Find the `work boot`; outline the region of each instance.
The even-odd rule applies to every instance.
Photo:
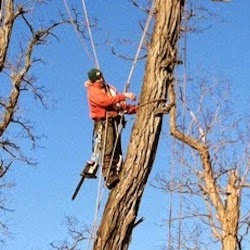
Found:
[[[117,173],[116,167],[112,166],[110,167],[110,162],[111,158],[110,155],[106,155],[104,158],[103,166],[102,170],[104,178],[105,182],[106,180],[106,185],[108,189],[110,189],[114,188],[119,181],[119,177]],[[109,166],[110,168],[109,170]]]
[[[96,178],[96,173],[98,169],[98,165],[97,163],[88,161],[85,166],[85,167],[80,175],[90,179],[96,179],[97,177]]]
[[[106,185],[108,189],[112,189],[117,185],[120,180],[118,175],[114,174],[112,175],[110,175],[107,180],[106,183]]]

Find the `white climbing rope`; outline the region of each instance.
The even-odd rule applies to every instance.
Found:
[[[85,17],[87,27],[90,39],[91,44],[94,57],[95,62],[95,66],[99,69],[100,69],[99,63],[96,51],[95,46],[93,39],[93,38],[90,25],[87,11],[85,0],[82,0],[82,5]]]
[[[68,16],[69,16],[70,22],[76,34],[79,39],[81,44],[83,47],[83,48],[87,55],[90,60],[90,61],[94,62],[93,56],[91,56],[82,36],[80,35],[80,31],[79,31],[77,26],[75,22],[74,21],[72,16],[68,5],[67,0],[63,0]]]
[[[141,49],[146,35],[152,18],[153,16],[155,5],[155,0],[153,0],[152,3],[149,13],[148,18],[147,18],[143,33],[139,44],[133,61],[128,77],[124,90],[124,92],[127,92],[130,86],[130,82],[132,77],[133,71],[134,73],[135,66],[138,60]]]

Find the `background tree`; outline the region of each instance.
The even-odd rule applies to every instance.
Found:
[[[5,177],[10,167],[19,164],[35,165],[36,163],[31,156],[30,149],[35,149],[39,140],[41,137],[34,128],[33,121],[28,120],[27,115],[29,107],[29,101],[34,99],[46,107],[45,99],[47,93],[44,86],[39,86],[36,81],[37,80],[32,70],[37,63],[44,63],[38,52],[38,47],[46,44],[52,37],[58,39],[55,35],[54,30],[59,26],[70,22],[61,15],[58,21],[47,20],[43,25],[33,18],[34,9],[40,7],[37,5],[45,3],[44,1],[27,1],[24,3],[17,3],[13,0],[1,0],[0,17],[0,80],[1,84],[0,93],[0,168],[1,196],[4,194],[3,189],[14,186]],[[1,209],[6,210],[5,198],[1,197]],[[7,225],[1,222],[2,228],[6,230]],[[12,46],[19,44],[19,48]]]
[[[184,150],[180,147],[176,147],[177,157],[179,164],[184,164],[182,176],[176,175],[174,179],[158,177],[158,182],[161,189],[176,193],[181,193],[186,196],[185,203],[185,213],[180,217],[187,220],[187,225],[195,225],[196,220],[203,222],[206,230],[210,229],[215,240],[220,242],[223,249],[242,249],[249,227],[249,210],[244,208],[242,200],[248,199],[249,193],[244,188],[249,188],[249,146],[247,142],[249,135],[248,117],[240,116],[239,111],[233,109],[229,104],[228,94],[229,88],[227,88],[225,83],[213,85],[208,81],[203,80],[199,87],[192,85],[192,91],[188,91],[188,97],[185,103],[186,111],[185,116],[186,126],[183,122],[184,111],[179,106],[183,100],[176,98],[176,91],[180,87],[177,82],[169,87],[169,95],[170,101],[176,103],[170,112],[170,124],[171,134],[183,143],[191,147]],[[204,241],[204,236],[199,238]],[[202,199],[203,205],[200,204]],[[178,112],[176,107],[179,107]]]
[[[210,249],[221,244],[221,249],[243,249],[248,240],[247,236],[249,228],[249,211],[244,205],[249,196],[249,136],[248,115],[241,115],[235,101],[233,106],[229,98],[236,100],[238,98],[232,97],[228,82],[219,78],[215,80],[207,75],[206,80],[196,78],[184,83],[179,80],[169,86],[169,101],[175,104],[170,113],[170,133],[181,143],[176,143],[174,151],[178,164],[173,164],[176,172],[174,178],[169,171],[168,176],[163,177],[162,172],[157,178],[158,188],[180,196],[174,196],[183,199],[181,203],[180,214],[174,212],[174,216],[167,219],[173,231],[169,232],[171,240],[168,244],[168,249]],[[186,233],[190,239],[190,230],[193,238],[194,232],[198,232],[192,242],[185,240]],[[212,237],[207,237],[207,231],[212,232]],[[177,223],[185,225],[178,229]],[[188,76],[183,76],[185,81]]]
[[[84,241],[85,240],[89,240],[91,236],[91,228],[85,224],[86,225],[81,225],[76,217],[68,217],[67,215],[65,222],[67,229],[67,234],[69,239],[71,240],[55,241],[51,243],[50,244],[50,245],[52,249],[65,250],[69,249],[73,250],[75,249],[79,249],[80,242]]]

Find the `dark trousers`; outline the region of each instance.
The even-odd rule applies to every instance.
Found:
[[[119,161],[119,156],[122,155],[121,141],[121,137],[117,134],[118,130],[118,126],[120,121],[120,117],[119,116],[114,118],[109,118],[105,120],[99,119],[101,120],[95,120],[94,123],[94,133],[93,140],[95,144],[97,138],[100,138],[99,146],[98,149],[102,152],[104,152],[104,158],[111,157],[113,153],[114,154],[113,161]]]

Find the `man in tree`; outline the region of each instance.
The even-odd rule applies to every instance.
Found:
[[[117,93],[116,89],[105,82],[102,72],[98,69],[94,68],[88,72],[89,81],[84,82],[87,88],[88,100],[91,118],[94,122],[94,133],[93,141],[94,143],[92,159],[88,161],[81,175],[83,175],[89,178],[97,178],[95,176],[98,166],[98,159],[102,152],[104,155],[102,165],[103,176],[106,182],[106,186],[111,190],[119,182],[119,178],[118,174],[122,160],[121,140],[120,138],[119,125],[122,125],[122,118],[121,114],[133,114],[136,112],[137,106],[128,104],[124,100],[129,99],[135,102],[136,97],[132,92]]]

